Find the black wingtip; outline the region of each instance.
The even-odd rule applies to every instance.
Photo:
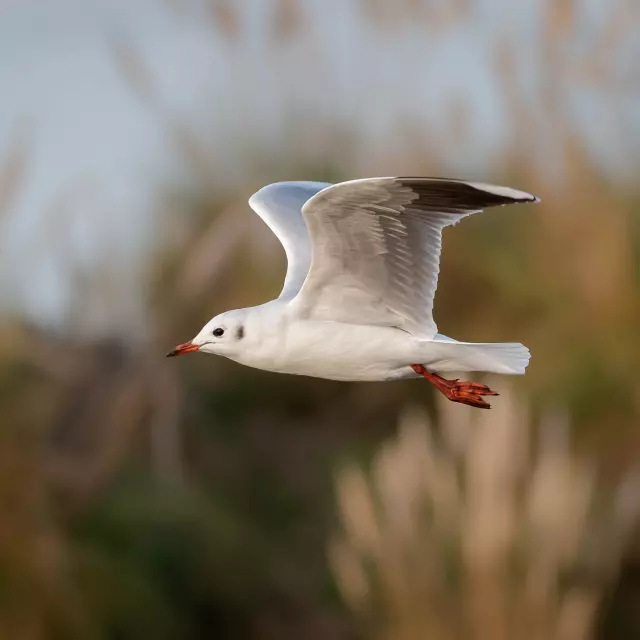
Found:
[[[426,209],[451,208],[455,209],[473,211],[495,206],[529,202],[536,203],[541,201],[538,197],[523,191],[509,187],[480,182],[443,178],[421,178],[397,177],[397,181],[404,186],[411,188],[418,197],[413,203],[421,205]]]

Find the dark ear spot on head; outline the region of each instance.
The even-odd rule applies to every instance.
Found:
[[[243,325],[239,326],[236,332],[236,337],[239,341],[240,340],[244,337],[245,333]]]

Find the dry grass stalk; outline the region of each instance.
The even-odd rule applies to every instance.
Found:
[[[7,215],[11,209],[23,187],[25,182],[29,157],[29,148],[23,135],[16,135],[11,142],[5,156],[0,162],[0,216]]]
[[[585,640],[592,637],[594,617],[609,579],[614,572],[640,505],[623,486],[604,514],[594,507],[599,485],[593,465],[571,453],[563,433],[569,428],[563,416],[550,417],[540,430],[543,436],[534,456],[529,450],[529,430],[525,405],[510,393],[505,394],[493,411],[474,415],[461,407],[443,406],[440,443],[433,440],[424,414],[414,409],[403,417],[397,438],[379,448],[368,472],[352,462],[338,472],[336,482],[341,531],[329,545],[330,560],[341,592],[347,604],[369,625],[370,637],[399,640],[473,638],[540,640]]]
[[[296,36],[304,29],[303,18],[304,20],[303,11],[298,0],[276,0],[273,12],[271,30],[272,43],[276,46],[280,45]]]
[[[242,28],[242,22],[240,14],[241,8],[238,8],[238,2],[233,0],[211,0],[210,4],[213,21],[229,44],[233,44],[238,41]]]

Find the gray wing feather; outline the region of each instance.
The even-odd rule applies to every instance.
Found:
[[[301,314],[317,318],[359,324],[397,326],[417,335],[432,338],[438,332],[432,313],[439,269],[442,229],[487,207],[537,200],[534,196],[505,187],[434,178],[374,178],[341,183],[324,189],[307,201],[302,209],[313,248],[312,259],[308,275],[293,303],[297,305]]]

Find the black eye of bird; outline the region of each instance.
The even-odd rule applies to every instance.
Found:
[[[213,332],[213,335],[216,337],[221,337],[224,333],[224,329],[220,328],[216,328]]]

